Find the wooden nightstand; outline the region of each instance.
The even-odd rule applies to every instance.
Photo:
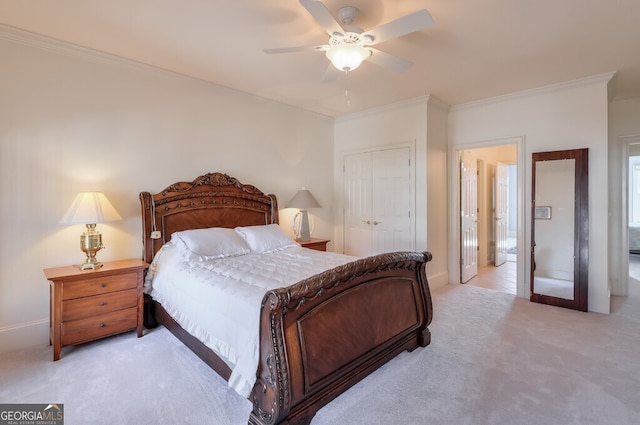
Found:
[[[325,239],[315,238],[311,238],[310,241],[303,242],[301,241],[296,241],[303,247],[308,248],[320,251],[326,251],[326,247],[327,243],[331,240]]]
[[[50,342],[53,346],[53,361],[59,360],[62,347],[90,341],[130,330],[136,329],[138,337],[142,337],[143,327],[143,278],[147,263],[137,259],[103,262],[104,266],[96,270],[80,270],[74,266],[44,269],[45,276],[50,282]]]

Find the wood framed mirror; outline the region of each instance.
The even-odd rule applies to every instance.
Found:
[[[583,311],[588,311],[588,234],[589,230],[588,175],[588,149],[577,149],[558,151],[532,153],[531,279],[530,296],[531,301]]]

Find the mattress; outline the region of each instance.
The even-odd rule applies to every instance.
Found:
[[[327,252],[316,251],[295,245],[269,253],[252,253],[224,258],[209,259],[199,258],[185,258],[173,243],[169,242],[159,250],[153,261],[145,282],[145,292],[161,303],[166,311],[187,331],[216,353],[232,370],[228,384],[243,397],[248,397],[255,382],[259,356],[259,328],[261,303],[266,291],[290,285],[320,272],[353,261],[354,257]]]

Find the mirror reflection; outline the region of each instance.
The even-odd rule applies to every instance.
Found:
[[[575,159],[562,159],[539,162],[536,164],[535,207],[534,213],[535,225],[535,263],[533,289],[535,293],[566,299],[574,300],[574,245]]]

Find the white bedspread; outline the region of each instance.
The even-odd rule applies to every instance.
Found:
[[[145,283],[145,292],[154,297],[181,326],[215,352],[232,370],[228,384],[244,397],[248,397],[255,382],[259,353],[259,333],[260,307],[264,294],[269,290],[290,285],[327,269],[352,261],[353,257],[333,253],[317,251],[297,246],[266,254],[250,254],[207,261],[185,262],[176,248],[169,242],[156,254]]]

